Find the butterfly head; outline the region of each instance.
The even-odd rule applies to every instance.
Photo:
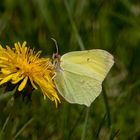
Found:
[[[60,61],[61,63],[60,59],[61,57],[58,53],[54,53],[52,57],[53,59],[53,63],[54,67],[56,70],[61,69],[60,66]]]
[[[60,61],[61,63],[60,59],[61,57],[58,52],[58,47],[57,42],[54,38],[50,38],[54,41],[56,48],[56,53],[54,53],[52,57],[53,61],[53,64],[56,70],[61,69],[60,66]]]

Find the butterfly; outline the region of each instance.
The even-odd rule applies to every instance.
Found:
[[[114,63],[113,57],[111,54],[104,50],[98,49],[92,49],[94,50],[77,51],[65,53],[61,58],[59,54],[55,55],[57,61],[55,61],[55,71],[54,82],[58,91],[63,98],[70,103],[82,104],[87,106],[89,107],[94,100],[98,97],[102,90],[102,83],[110,70]]]

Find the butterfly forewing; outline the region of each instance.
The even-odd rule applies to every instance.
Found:
[[[101,81],[103,81],[106,76],[108,72],[112,66],[114,62],[112,55],[110,54],[106,51],[98,49],[93,49],[95,50],[78,51],[66,53],[66,54],[62,56],[61,61],[65,63],[61,63],[64,65],[65,68],[65,64],[70,62],[71,63],[76,64],[83,67],[83,68],[87,70],[85,71],[90,71],[95,74],[94,75],[98,76],[98,79]],[[71,69],[73,70],[72,66]],[[80,73],[80,70],[79,71]]]
[[[90,105],[94,99],[98,96],[101,91],[101,85],[99,81],[94,79],[95,78],[88,77],[84,75],[75,74],[75,73],[63,70],[58,72],[56,77],[55,78],[55,83],[59,92],[68,102],[72,103],[83,104],[87,106],[91,106]]]

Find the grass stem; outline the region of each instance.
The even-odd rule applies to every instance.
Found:
[[[83,131],[81,136],[81,140],[85,140],[85,138],[87,127],[88,120],[90,107],[87,107],[86,110],[85,123],[84,121]]]

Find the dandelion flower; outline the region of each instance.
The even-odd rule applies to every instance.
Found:
[[[4,84],[5,83],[10,82],[13,84],[18,84],[18,91],[22,91],[26,86],[28,83],[29,81],[34,89],[41,89],[42,92],[44,96],[44,98],[48,97],[50,100],[55,101],[57,107],[57,103],[61,101],[60,100],[57,94],[57,92],[52,78],[54,75],[54,71],[53,66],[49,58],[40,58],[40,53],[42,52],[35,53],[34,50],[33,50],[26,46],[26,42],[23,42],[23,44],[21,44],[18,42],[17,44],[16,42],[13,48],[11,48],[8,46],[5,47],[7,48],[2,48],[4,47],[0,46],[0,85]]]

